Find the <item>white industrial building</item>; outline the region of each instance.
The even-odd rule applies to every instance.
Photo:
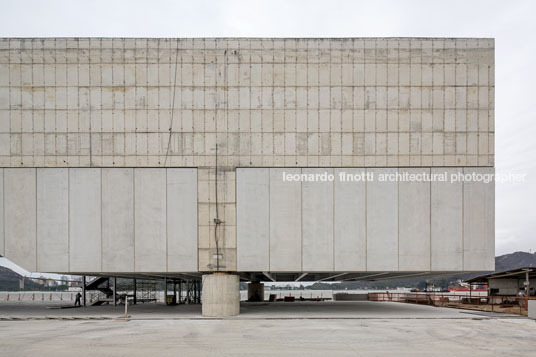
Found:
[[[380,279],[441,273],[494,270],[494,182],[477,181],[385,181],[375,180],[344,181],[339,178],[388,174],[463,175],[494,174],[494,39],[408,38],[289,39],[178,39],[78,38],[12,39],[0,39],[0,185],[0,254],[29,271],[87,275],[184,277],[203,278],[203,314],[230,315],[239,313],[239,279],[255,282],[266,280],[296,281]],[[286,180],[298,174],[303,178],[333,176],[333,180]]]

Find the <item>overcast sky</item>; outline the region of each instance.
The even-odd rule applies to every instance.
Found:
[[[101,0],[83,1],[3,0],[0,4],[0,37],[260,37],[396,37],[400,36],[421,37],[492,37],[496,39],[496,81],[495,144],[497,173],[508,172],[528,174],[525,183],[496,183],[496,255],[519,251],[536,250],[536,97],[536,1],[395,1],[290,1],[237,1],[127,1]]]

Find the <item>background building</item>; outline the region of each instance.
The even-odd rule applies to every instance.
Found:
[[[494,270],[494,184],[479,182],[283,182],[283,173],[367,173],[490,174],[494,172],[494,43],[492,39],[383,38],[314,39],[149,39],[51,38],[47,39],[0,39],[0,164],[2,172],[0,254],[30,271],[99,275],[135,275],[152,274],[197,277],[204,275],[204,314],[238,314],[238,280],[330,280],[383,278],[442,272]]]

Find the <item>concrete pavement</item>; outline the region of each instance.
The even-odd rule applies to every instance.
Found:
[[[536,335],[536,322],[525,318],[463,310],[397,303],[363,301],[365,302],[350,302],[242,303],[240,316],[223,319],[209,319],[201,317],[200,305],[165,306],[158,304],[139,305],[130,308],[131,320],[120,319],[124,306],[95,307],[71,309],[48,309],[44,304],[0,304],[0,355],[35,356],[82,356],[89,355],[126,356],[151,355],[226,356],[257,355],[284,356],[297,355],[320,356],[330,355],[353,356],[395,355],[400,356],[443,356],[447,354],[458,356],[520,355],[527,356],[534,352],[534,339]]]

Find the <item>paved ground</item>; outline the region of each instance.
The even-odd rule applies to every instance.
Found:
[[[518,315],[510,315],[466,310],[442,308],[420,305],[384,302],[356,301],[343,301],[335,302],[328,301],[324,302],[300,302],[288,303],[284,302],[268,303],[241,303],[241,314],[233,319],[290,319],[335,318],[339,319],[406,318],[415,318],[470,319],[477,317],[518,317]],[[60,304],[55,304],[24,302],[11,302],[7,303],[0,303],[0,320],[36,319],[113,319],[124,316],[124,306],[98,306],[82,308],[72,308],[72,304],[66,305],[62,309]],[[166,306],[162,304],[149,303],[129,306],[128,311],[131,320],[146,319],[203,319],[200,305],[186,305]]]
[[[266,355],[272,356],[291,355],[311,355],[315,356],[336,355],[367,356],[411,355],[444,356],[535,355],[536,322],[525,318],[452,309],[396,303],[374,302],[298,302],[267,304],[243,304],[240,317],[225,319],[202,319],[198,305],[185,306],[141,305],[131,309],[131,320],[118,319],[123,307],[100,307],[80,309],[47,309],[45,305],[0,304],[0,337],[0,355],[56,356],[113,355],[144,356],[187,355],[215,356]],[[80,320],[65,320],[73,317],[83,318]],[[22,320],[4,320],[16,317]],[[45,320],[45,315],[55,319]]]

